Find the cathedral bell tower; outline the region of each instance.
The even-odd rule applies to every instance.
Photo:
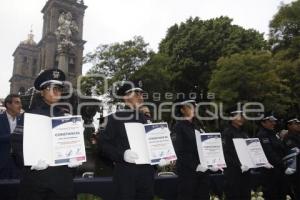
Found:
[[[28,37],[28,39],[20,43],[13,54],[14,60],[13,74],[10,80],[11,83],[10,92],[23,94],[33,86],[33,81],[41,70],[46,69],[58,68],[65,72],[67,80],[71,82],[73,87],[77,87],[77,77],[82,74],[82,64],[84,45],[86,41],[83,40],[83,20],[85,11],[87,7],[84,4],[83,0],[48,0],[41,12],[43,13],[43,24],[42,39],[37,44],[33,39],[33,35],[32,30]]]
[[[10,85],[10,93],[14,93],[24,95],[27,90],[33,86],[34,79],[40,69],[39,68],[39,49],[35,41],[34,40],[34,36],[32,30],[28,36],[28,39],[21,42],[16,49],[13,54],[14,59],[13,74],[10,80],[11,84]]]
[[[48,0],[42,11],[44,20],[42,38],[38,45],[40,49],[40,65],[42,69],[58,68],[65,72],[68,81],[70,81],[76,88],[76,80],[78,76],[82,74],[82,64],[84,45],[86,41],[83,40],[83,20],[86,7],[84,4],[83,0]]]

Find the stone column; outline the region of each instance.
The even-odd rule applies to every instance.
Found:
[[[58,68],[61,69],[66,75],[67,76],[68,76],[68,72],[69,60],[67,53],[61,52],[59,53]]]

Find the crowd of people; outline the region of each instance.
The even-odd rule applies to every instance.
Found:
[[[295,200],[300,199],[300,165],[299,160],[300,136],[300,121],[296,116],[286,120],[286,133],[280,138],[275,130],[277,119],[271,112],[266,112],[258,123],[258,130],[255,137],[259,138],[269,164],[254,170],[240,163],[233,141],[236,138],[248,138],[249,136],[243,129],[246,120],[244,111],[236,106],[229,109],[230,120],[226,128],[221,132],[223,149],[227,168],[208,167],[201,163],[198,154],[195,132],[205,133],[205,129],[198,124],[195,118],[196,103],[194,99],[184,97],[176,99],[176,116],[180,118],[176,122],[172,130],[175,136],[174,145],[177,157],[176,163],[171,163],[163,159],[159,162],[158,166],[176,165],[176,173],[178,177],[178,190],[176,191],[178,200],[209,200],[212,191],[224,196],[227,200],[251,200],[252,179],[253,173],[258,173],[260,178],[256,182],[261,185],[265,200],[285,200],[288,194]],[[132,82],[126,82],[117,89],[117,94],[125,104],[125,108],[117,111],[107,117],[107,124],[103,132],[99,134],[96,142],[101,153],[112,161],[114,166],[113,177],[114,195],[116,200],[152,200],[154,196],[154,179],[157,167],[149,164],[136,164],[139,155],[130,148],[129,142],[126,134],[125,123],[134,122],[145,124],[152,122],[149,108],[143,105],[143,90],[139,82]],[[50,166],[43,160],[39,160],[34,166],[24,166],[23,159],[23,141],[24,117],[20,114],[22,106],[20,96],[11,94],[5,98],[4,104],[6,111],[0,115],[0,179],[20,178],[19,200],[71,200],[75,198],[73,185],[74,169],[82,164],[75,161],[63,166]],[[54,106],[60,100],[64,85],[65,77],[64,73],[58,69],[44,70],[36,79],[34,83],[35,89],[41,93],[42,101],[29,109],[28,113],[50,116],[62,116],[68,114],[65,108]],[[219,184],[218,191],[214,190],[210,175],[217,173],[224,174],[224,181]],[[3,199],[11,199],[8,193]]]
[[[244,131],[243,127],[246,121],[245,114],[242,109],[235,107],[228,109],[228,114],[232,117],[226,128],[221,132],[223,149],[227,167],[223,169],[213,168],[207,168],[201,165],[198,155],[194,131],[205,132],[202,127],[196,127],[200,123],[195,123],[195,101],[190,99],[180,102],[184,104],[179,107],[181,117],[184,116],[185,120],[176,121],[174,132],[176,133],[175,148],[178,159],[176,163],[177,173],[179,177],[178,186],[178,199],[187,199],[194,200],[198,199],[209,200],[209,193],[213,191],[221,197],[231,200],[247,200],[251,199],[251,190],[255,190],[255,187],[261,186],[265,200],[285,200],[287,195],[294,199],[300,199],[299,193],[300,191],[299,185],[300,181],[299,172],[299,167],[300,129],[300,122],[298,118],[292,117],[286,120],[286,127],[287,131],[283,136],[276,132],[275,128],[277,120],[271,112],[265,112],[263,116],[258,122],[258,130],[255,136],[259,139],[269,163],[257,169],[250,169],[249,166],[242,165],[238,157],[233,141],[233,139],[242,138],[249,138],[249,134]],[[217,171],[222,172],[224,176],[222,181],[218,183],[217,191],[216,192],[211,179],[208,175]],[[287,157],[291,159],[284,159]]]

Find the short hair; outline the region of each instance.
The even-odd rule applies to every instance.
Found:
[[[4,105],[7,109],[7,103],[10,103],[11,105],[13,98],[20,98],[20,95],[16,94],[10,94],[5,98],[4,103]]]

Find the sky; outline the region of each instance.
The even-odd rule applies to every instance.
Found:
[[[107,44],[129,40],[138,35],[142,36],[152,50],[157,51],[159,43],[165,36],[168,28],[176,23],[183,22],[190,17],[198,17],[204,20],[221,16],[227,16],[233,19],[233,23],[241,26],[247,29],[252,28],[264,33],[267,39],[269,30],[268,26],[270,21],[282,3],[287,4],[294,0],[83,0],[88,7],[85,14],[83,39],[87,41],[85,47],[84,54],[93,51],[100,44]],[[41,40],[43,17],[41,11],[47,0],[7,0],[1,2],[0,13],[0,24],[1,28],[0,43],[0,98],[5,97],[9,92],[10,85],[9,80],[12,76],[13,64],[13,58],[12,54],[21,41],[25,40],[32,26],[36,42]],[[83,66],[83,74],[88,70],[88,66]]]

